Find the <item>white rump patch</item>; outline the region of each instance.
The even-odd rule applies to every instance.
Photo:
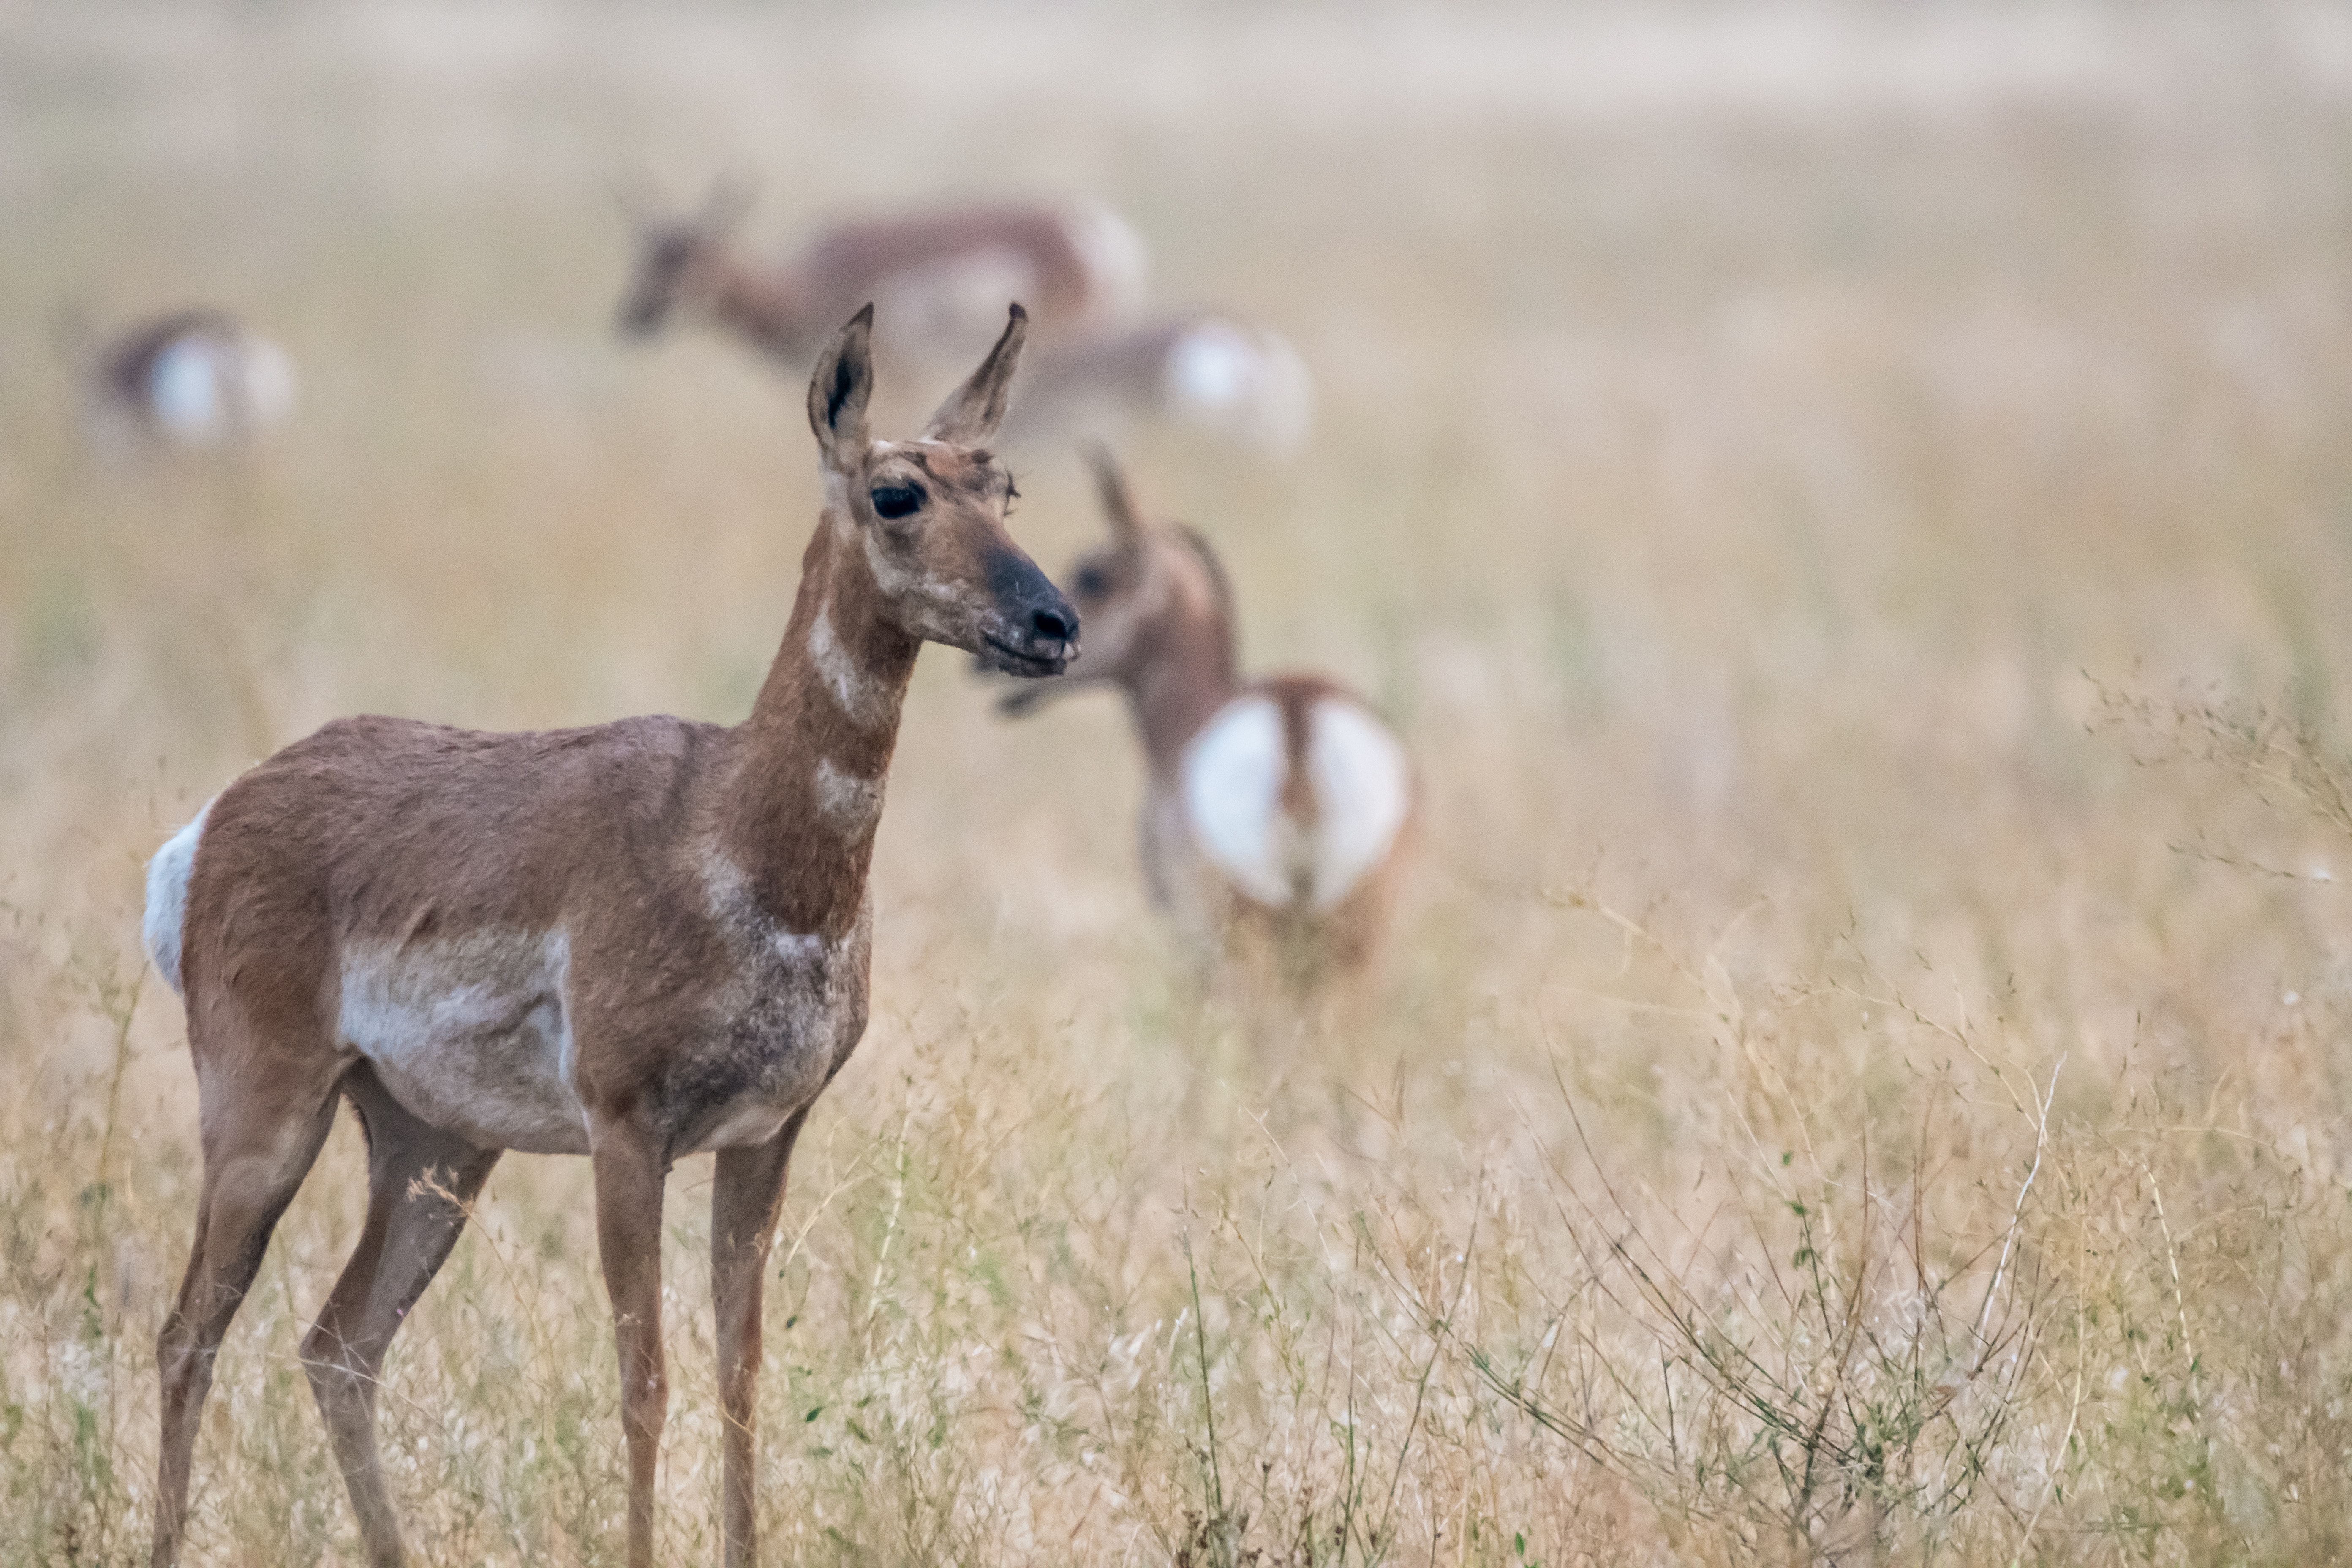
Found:
[[[206,331],[191,331],[163,346],[152,363],[145,392],[149,414],[158,430],[173,441],[191,447],[213,446],[235,434],[275,423],[291,410],[297,384],[291,361],[273,342],[249,335],[229,339]]]
[[[1285,808],[1282,798],[1290,770],[1281,710],[1271,698],[1253,693],[1237,698],[1215,714],[1184,752],[1181,784],[1186,820],[1202,854],[1245,896],[1268,907],[1330,910],[1341,902],[1388,857],[1411,810],[1411,769],[1402,744],[1376,717],[1354,700],[1327,696],[1308,710],[1306,765],[1315,811],[1311,823],[1297,822]]]
[[[809,635],[808,648],[817,672],[838,706],[853,723],[866,729],[877,728],[890,718],[893,705],[888,689],[860,667],[852,655],[839,643],[825,609],[820,608]]]
[[[175,339],[155,355],[150,370],[147,392],[150,414],[157,428],[174,441],[197,446],[213,444],[226,432],[229,416],[220,344],[209,337],[193,334]]]
[[[1402,743],[1378,718],[1354,701],[1325,697],[1309,709],[1307,759],[1309,778],[1319,810],[1314,836],[1313,904],[1326,910],[1343,900],[1391,850],[1411,810],[1411,768]]]
[[[1287,770],[1282,717],[1276,703],[1264,696],[1249,695],[1237,698],[1218,711],[1189,744],[1182,757],[1181,787],[1188,823],[1202,853],[1246,896],[1270,907],[1286,907],[1294,901],[1295,827],[1283,814],[1280,798]]]
[[[1163,393],[1172,408],[1185,417],[1279,456],[1294,450],[1302,443],[1312,426],[1313,386],[1304,363],[1286,342],[1273,333],[1249,329],[1230,321],[1212,318],[1188,331],[1171,345],[1163,371]]]
[[[837,767],[829,757],[819,760],[814,775],[814,786],[819,807],[833,823],[853,837],[871,827],[880,816],[884,796],[883,780],[858,776]]]
[[[342,954],[338,1030],[343,1042],[371,1061],[387,1089],[413,1113],[482,1146],[554,1153],[588,1153],[587,1120],[573,1086],[576,1065],[567,1001],[569,946],[566,933],[488,929],[453,939],[351,944]]]
[[[209,800],[195,817],[167,840],[148,863],[142,928],[144,944],[159,973],[176,994],[184,994],[182,973],[187,896],[196,848],[210,805]]]

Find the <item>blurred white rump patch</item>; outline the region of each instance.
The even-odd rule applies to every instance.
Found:
[[[1213,317],[1190,329],[1171,346],[1163,371],[1163,394],[1172,409],[1201,425],[1278,456],[1295,451],[1309,434],[1313,421],[1313,384],[1305,365],[1288,344],[1277,335]]]
[[[231,338],[199,330],[180,335],[158,353],[149,371],[145,393],[149,412],[157,430],[171,440],[188,447],[213,446],[242,431],[255,430],[281,420],[294,403],[296,383],[291,360],[274,343],[248,333]]]
[[[1186,817],[1201,853],[1246,897],[1272,908],[1304,905],[1322,912],[1339,905],[1388,857],[1411,810],[1411,769],[1401,742],[1380,720],[1357,702],[1339,697],[1319,698],[1308,710],[1305,765],[1314,811],[1310,821],[1299,821],[1284,806],[1283,795],[1291,773],[1282,714],[1273,699],[1251,693],[1235,699],[1218,712],[1187,747],[1180,784]]]
[[[1295,900],[1293,826],[1283,814],[1280,796],[1287,773],[1283,721],[1276,704],[1264,696],[1240,696],[1219,710],[1188,745],[1182,758],[1181,787],[1187,819],[1201,852],[1247,897],[1271,907],[1286,907]]]
[[[1328,910],[1343,900],[1390,853],[1411,809],[1411,769],[1401,742],[1378,718],[1353,701],[1326,697],[1310,709],[1307,763],[1310,781],[1319,809],[1315,829],[1312,902],[1317,910]]]

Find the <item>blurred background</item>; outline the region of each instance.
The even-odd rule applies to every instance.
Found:
[[[768,1537],[780,1561],[2317,1561],[2346,1543],[2352,852],[2339,715],[2352,667],[2352,11],[2307,3],[887,4],[0,4],[0,1455],[6,1563],[137,1556],[152,1457],[152,1338],[185,1256],[195,1126],[180,1011],[135,947],[142,859],[245,765],[341,713],[541,729],[653,710],[736,721],[773,656],[819,500],[800,381],[709,331],[625,343],[613,326],[635,245],[616,189],[689,205],[721,175],[756,191],[741,237],[775,258],[836,219],[1003,198],[1100,201],[1137,230],[1159,301],[1233,309],[1287,339],[1316,383],[1313,433],[1285,457],[1147,422],[1119,442],[1139,494],[1213,539],[1237,585],[1246,668],[1324,668],[1372,696],[1414,750],[1427,797],[1421,855],[1370,1009],[1343,1036],[1314,1038],[1195,997],[1136,871],[1137,748],[1108,694],[1008,727],[958,658],[922,660],[880,829],[875,1025],[803,1142],[772,1305]],[[393,1363],[394,1482],[428,1561],[617,1558],[619,1430],[580,1163],[514,1159]],[[198,1467],[197,1560],[345,1561],[359,1547],[293,1352],[360,1220],[358,1137],[340,1128],[230,1342]],[[301,388],[287,419],[232,450],[131,448],[91,437],[81,337],[191,303],[226,308],[284,347]],[[675,1186],[677,1318],[665,1552],[716,1552],[698,1161]],[[1101,532],[1074,453],[1045,439],[1016,451],[1018,539],[1054,572]],[[884,390],[911,417],[953,381]]]

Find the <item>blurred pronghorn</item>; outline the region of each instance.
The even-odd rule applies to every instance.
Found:
[[[688,217],[638,216],[639,258],[620,305],[619,325],[625,335],[648,336],[679,317],[714,324],[797,371],[840,315],[871,299],[892,327],[877,353],[914,364],[960,357],[984,342],[1008,300],[1022,300],[1036,324],[1037,342],[1006,424],[1005,439],[1019,442],[1067,434],[1100,436],[1129,416],[1168,417],[1278,455],[1297,447],[1311,422],[1312,387],[1302,362],[1278,336],[1220,311],[1192,310],[1137,321],[1146,269],[1142,242],[1119,216],[1097,205],[1009,205],[912,213],[822,230],[787,264],[762,264],[743,255],[734,234],[749,205],[741,189],[722,184]]]
[[[620,306],[619,323],[626,335],[649,335],[681,316],[719,325],[795,370],[804,366],[840,320],[869,300],[888,330],[876,343],[877,355],[919,363],[960,357],[990,342],[1010,300],[1024,304],[1041,342],[1116,325],[1130,317],[1140,299],[1146,261],[1139,240],[1119,216],[1096,205],[1011,205],[916,213],[835,226],[814,236],[793,260],[765,265],[742,255],[735,232],[749,205],[745,192],[721,184],[696,214],[677,219],[639,216],[639,258]]]
[[[1141,826],[1142,853],[1150,894],[1202,948],[1255,949],[1275,959],[1294,984],[1306,985],[1368,958],[1385,921],[1416,800],[1415,774],[1402,743],[1363,700],[1320,675],[1289,673],[1243,684],[1236,672],[1234,604],[1222,566],[1197,531],[1146,518],[1107,451],[1090,451],[1112,541],[1079,560],[1066,587],[1087,629],[1086,656],[1068,674],[1028,686],[1002,700],[1003,711],[1022,714],[1057,691],[1086,682],[1114,683],[1128,694],[1150,773]]]
[[[87,353],[85,362],[91,424],[99,436],[111,440],[124,435],[186,448],[215,447],[244,441],[288,415],[296,396],[296,378],[291,361],[282,349],[224,310],[188,309],[142,321]]]

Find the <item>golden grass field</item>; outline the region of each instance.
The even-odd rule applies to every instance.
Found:
[[[614,183],[758,179],[752,234],[777,251],[828,215],[1005,193],[1098,195],[1146,235],[1161,300],[1234,305],[1288,334],[1319,378],[1318,434],[1288,467],[1163,430],[1125,443],[1140,489],[1216,540],[1238,584],[1250,666],[1320,665],[1375,694],[1414,746],[1428,793],[1419,867],[1377,991],[1329,1032],[1194,984],[1145,904],[1132,851],[1139,765],[1108,696],[1006,725],[959,658],[934,649],[917,674],[878,852],[875,1024],[803,1138],[770,1306],[761,1507],[770,1562],[848,1564],[2319,1563],[2352,1547],[2352,22],[2323,4],[2093,5],[585,6],[0,4],[0,1564],[143,1562],[154,1465],[153,1337],[184,1261],[199,1167],[181,1011],[136,949],[142,859],[242,766],[344,712],[542,728],[655,710],[736,719],[775,649],[818,499],[799,386],[708,335],[629,348],[610,329],[628,257]],[[511,1157],[393,1355],[382,1405],[393,1479],[420,1562],[607,1563],[620,1553],[622,1429],[583,1162]],[[196,1459],[193,1562],[356,1562],[359,1542],[295,1350],[362,1218],[360,1140],[346,1118],[287,1220],[226,1346]],[[86,448],[50,322],[70,305],[106,323],[194,300],[245,310],[296,355],[305,403],[257,452],[226,460],[110,460]],[[706,1156],[674,1173],[663,1560],[716,1558],[719,1458],[708,1318]],[[1017,536],[1056,569],[1097,531],[1078,465],[1049,447],[1022,454]],[[943,387],[885,388],[901,421]]]

